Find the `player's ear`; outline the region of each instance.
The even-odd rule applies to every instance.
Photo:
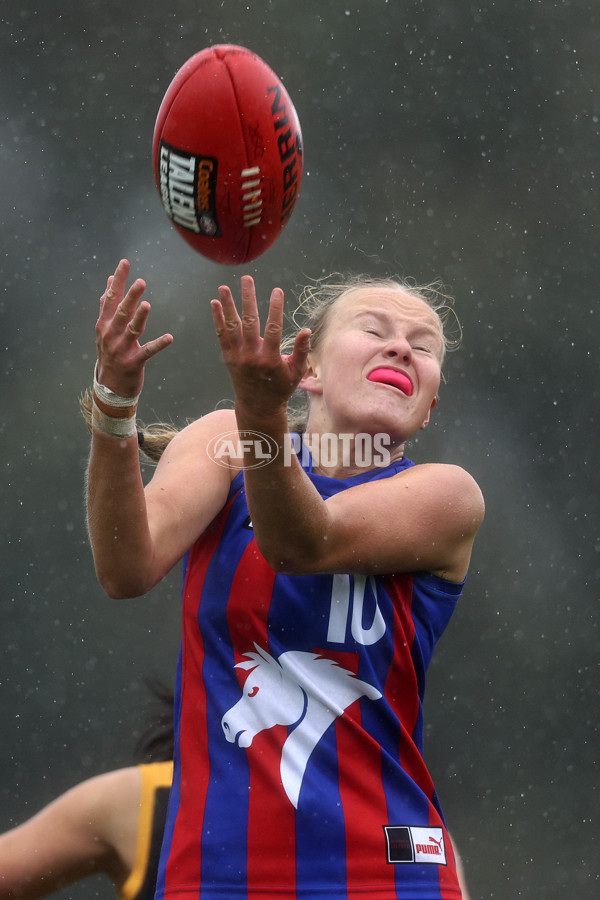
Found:
[[[437,395],[433,400],[430,407],[426,417],[421,426],[421,429],[425,429],[429,423],[431,415],[431,413],[436,405],[438,401]]]
[[[322,394],[322,386],[320,376],[319,367],[313,355],[309,354],[307,361],[307,369],[299,384],[299,388],[310,393],[317,394]]]

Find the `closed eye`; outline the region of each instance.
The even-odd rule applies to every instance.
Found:
[[[411,346],[414,351],[431,355],[437,354],[443,347],[438,338],[438,335],[431,332],[430,328],[420,328],[415,330],[409,338],[411,342]]]

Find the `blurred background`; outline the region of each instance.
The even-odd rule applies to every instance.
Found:
[[[0,5],[0,214],[3,482],[1,515],[0,830],[13,826],[79,779],[128,763],[147,714],[146,676],[172,681],[179,641],[179,569],[147,597],[126,603],[107,600],[96,581],[86,535],[82,492],[89,439],[78,412],[78,395],[91,382],[98,297],[121,256],[146,280],[153,308],[149,336],[172,331],[176,343],[149,367],[140,416],[183,424],[231,396],[210,323],[209,301],[223,281],[235,285],[242,271],[217,265],[196,254],[170,226],[152,180],[151,139],[158,106],[175,72],[189,56],[212,43],[242,43],[263,57],[283,80],[298,110],[305,144],[305,178],[293,218],[277,243],[249,267],[265,300],[273,284],[285,288],[290,302],[305,281],[335,271],[408,275],[423,283],[440,277],[454,296],[464,333],[462,349],[452,355],[434,422],[408,452],[414,460],[460,463],[480,481],[488,506],[466,591],[429,672],[426,752],[452,832],[462,853],[473,899],[598,897],[598,606],[600,559],[598,381],[599,306],[598,183],[600,95],[599,8],[593,0],[440,0],[436,4],[411,0],[154,2],[4,0]],[[98,877],[62,893],[65,898],[112,898],[109,883]]]

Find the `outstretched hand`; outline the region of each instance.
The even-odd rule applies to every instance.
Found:
[[[308,354],[310,350],[310,329],[302,329],[295,338],[292,354],[283,355],[280,348],[283,330],[284,293],[280,288],[274,288],[271,294],[267,319],[262,338],[254,282],[251,276],[241,276],[241,317],[238,312],[230,289],[226,286],[219,287],[219,299],[212,301],[211,307],[215,329],[235,393],[236,402],[263,415],[277,410],[286,405],[306,371]]]
[[[117,394],[124,397],[136,396],[142,389],[146,362],[173,342],[172,334],[165,334],[154,340],[141,344],[150,311],[150,303],[141,299],[147,284],[141,279],[136,279],[126,292],[126,283],[130,268],[129,261],[122,259],[117,267],[114,274],[108,278],[106,290],[100,299],[100,312],[96,327],[96,340],[98,355],[97,377],[99,382]]]

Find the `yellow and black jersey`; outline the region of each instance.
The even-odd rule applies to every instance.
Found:
[[[173,775],[173,762],[169,761],[138,766],[142,776],[141,800],[134,866],[119,895],[120,900],[153,900],[155,891],[158,866],[166,816],[168,799]]]

